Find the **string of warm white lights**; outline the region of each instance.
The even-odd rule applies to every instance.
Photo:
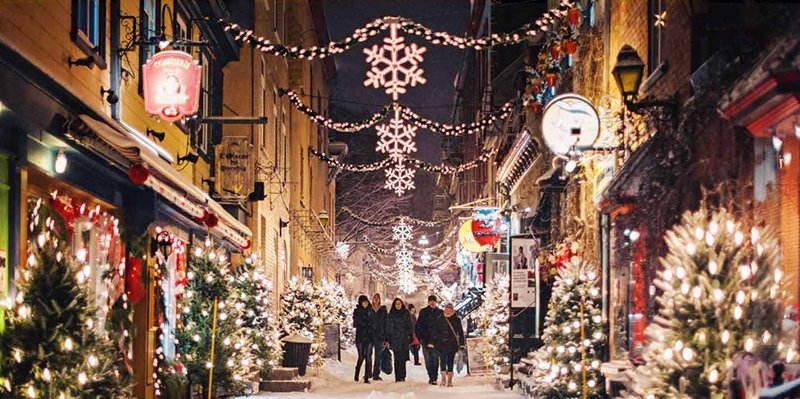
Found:
[[[405,165],[410,165],[431,173],[437,173],[447,175],[460,173],[474,168],[490,160],[496,154],[496,150],[494,149],[480,155],[478,158],[460,165],[435,165],[416,159],[408,157],[404,157],[401,162]],[[394,164],[393,160],[387,159],[377,162],[366,164],[352,164],[341,162],[328,155],[309,147],[309,152],[316,157],[332,166],[340,168],[344,170],[355,172],[370,172],[380,170]]]
[[[420,115],[405,105],[395,102],[385,105],[382,111],[376,113],[360,122],[340,122],[324,116],[302,102],[298,93],[290,90],[282,89],[278,92],[288,97],[292,105],[299,111],[310,118],[314,122],[337,132],[350,133],[357,133],[375,126],[390,115],[392,109],[399,111],[400,119],[409,123],[415,127],[424,129],[448,136],[461,136],[479,133],[483,129],[491,127],[493,123],[508,116],[514,108],[515,100],[509,100],[498,109],[484,116],[479,120],[473,122],[458,124],[449,124],[434,121]]]
[[[400,215],[396,216],[384,221],[380,221],[369,220],[355,213],[354,211],[347,207],[342,207],[341,210],[359,222],[374,227],[380,227],[392,225],[403,219],[408,223],[414,224],[425,227],[435,227],[449,222],[449,220],[445,220],[431,221],[413,218],[408,216]]]
[[[563,1],[560,5],[546,13],[532,23],[527,24],[509,33],[495,33],[488,36],[476,38],[455,36],[446,32],[436,31],[424,25],[407,18],[399,17],[383,17],[376,19],[357,29],[353,33],[341,40],[331,42],[324,46],[314,46],[306,48],[296,46],[290,47],[272,41],[262,36],[256,35],[254,31],[223,19],[218,20],[225,30],[231,32],[237,42],[250,44],[263,53],[290,58],[309,59],[323,58],[333,55],[343,53],[357,44],[362,43],[381,32],[394,28],[407,34],[424,39],[432,44],[455,47],[462,49],[470,48],[476,50],[481,50],[488,47],[511,45],[522,42],[536,36],[541,32],[551,31],[552,24],[565,15],[567,11],[572,5],[572,1]]]
[[[392,109],[392,105],[385,106],[383,110],[375,113],[365,120],[358,122],[338,122],[322,115],[315,111],[310,107],[303,103],[298,94],[292,90],[280,89],[279,92],[280,97],[285,95],[296,109],[308,117],[314,122],[327,128],[338,132],[349,133],[356,133],[372,127],[387,117],[390,113]]]

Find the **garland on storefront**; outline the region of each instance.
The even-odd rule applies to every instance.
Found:
[[[236,41],[242,44],[249,44],[264,53],[288,58],[309,59],[323,58],[345,52],[357,44],[365,42],[371,37],[388,30],[394,28],[410,36],[416,36],[436,45],[455,47],[462,49],[470,48],[477,51],[490,47],[510,45],[520,43],[536,36],[541,33],[551,31],[559,21],[568,17],[570,9],[574,7],[572,1],[564,0],[560,4],[534,21],[508,33],[495,33],[485,37],[475,38],[452,35],[446,32],[436,31],[424,25],[407,18],[386,16],[374,20],[357,29],[351,34],[339,41],[333,41],[324,46],[314,46],[307,48],[296,46],[289,47],[279,43],[275,43],[264,37],[256,35],[254,31],[223,19],[218,20],[225,30],[232,33]]]
[[[408,107],[396,102],[385,105],[382,110],[359,122],[340,122],[324,116],[302,102],[299,95],[295,92],[287,89],[279,89],[279,95],[288,97],[291,104],[298,110],[314,122],[329,129],[344,133],[357,133],[373,127],[390,116],[393,110],[399,111],[399,115],[402,120],[410,123],[416,127],[425,129],[448,136],[460,136],[478,133],[484,129],[490,127],[498,120],[503,119],[510,114],[514,107],[515,99],[509,100],[498,109],[485,115],[478,121],[453,125],[434,121],[420,115]]]
[[[497,150],[493,149],[482,154],[475,159],[460,165],[435,165],[416,159],[408,157],[402,158],[402,164],[413,166],[418,169],[424,170],[430,173],[437,173],[447,175],[457,174],[475,168],[491,159],[496,154]],[[395,163],[390,159],[385,159],[381,161],[367,164],[352,164],[341,162],[332,157],[313,148],[309,147],[309,152],[316,157],[333,167],[340,168],[347,171],[363,173],[381,170]]]

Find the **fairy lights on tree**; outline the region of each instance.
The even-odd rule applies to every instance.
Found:
[[[281,313],[282,333],[286,335],[297,334],[312,341],[311,350],[309,357],[309,364],[318,364],[322,356],[324,340],[318,338],[324,322],[320,309],[320,293],[310,280],[293,277],[288,281],[286,289],[281,297]]]
[[[777,238],[772,228],[752,227],[749,231],[726,210],[709,210],[704,203],[698,211],[684,213],[681,222],[665,234],[669,254],[661,259],[662,268],[653,283],[661,292],[658,296],[659,311],[645,332],[649,342],[642,356],[647,363],[630,372],[632,384],[625,396],[629,398],[661,399],[666,398],[706,398],[719,399],[727,397],[730,386],[726,374],[737,357],[751,357],[769,363],[779,357],[791,363],[796,357],[795,348],[780,337],[783,294],[781,287],[783,273],[779,266],[780,256]]]
[[[482,356],[485,364],[497,373],[501,366],[510,362],[510,352],[508,344],[509,320],[509,275],[500,275],[495,278],[494,282],[484,295],[484,302],[477,310],[475,319],[484,333],[484,346]]]
[[[544,346],[533,354],[533,363],[530,377],[522,378],[521,385],[524,391],[538,398],[605,398],[604,385],[601,380],[600,367],[605,351],[605,337],[601,314],[602,310],[602,302],[599,277],[594,265],[578,257],[573,257],[558,273],[555,281],[542,337]]]

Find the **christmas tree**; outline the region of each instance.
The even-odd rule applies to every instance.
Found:
[[[483,303],[477,311],[476,318],[480,327],[484,332],[484,341],[483,358],[486,365],[498,373],[500,366],[510,364],[510,353],[508,344],[509,322],[509,275],[501,275],[496,278],[494,283],[485,294]]]
[[[751,228],[749,232],[726,211],[710,211],[702,207],[698,212],[684,214],[681,223],[667,232],[668,254],[661,259],[662,268],[653,283],[660,291],[658,297],[659,311],[645,331],[648,343],[643,355],[646,364],[629,373],[633,381],[627,393],[629,398],[725,398],[729,387],[726,375],[737,354],[749,354],[768,362],[777,358],[779,350],[792,350],[789,346],[779,341],[778,335],[781,322],[781,272],[779,265],[778,241],[772,229]]]
[[[312,341],[309,364],[319,364],[324,347],[324,340],[320,339],[322,332],[324,314],[320,315],[320,295],[318,289],[310,281],[294,277],[289,280],[285,291],[281,298],[282,304],[281,318],[283,335],[298,334]]]
[[[259,267],[248,258],[247,264],[241,266],[231,277],[232,286],[234,295],[226,302],[227,306],[235,307],[239,316],[234,323],[245,330],[253,344],[253,354],[256,359],[256,366],[261,379],[267,379],[272,368],[280,365],[283,354],[280,339],[280,328],[278,322],[270,305],[272,285],[271,281],[258,271]]]
[[[228,394],[239,394],[246,393],[247,387],[243,382],[255,380],[257,374],[256,359],[252,349],[253,343],[247,329],[241,328],[236,321],[241,320],[243,309],[229,303],[234,293],[231,286],[230,271],[219,255],[212,248],[204,252],[198,251],[189,258],[188,286],[182,302],[182,325],[178,332],[179,352],[183,354],[182,358],[187,369],[189,379],[192,384],[201,384],[207,389],[209,371],[213,371],[213,386],[215,391],[223,390]],[[213,363],[211,359],[212,336],[216,337],[214,344]],[[216,316],[216,334],[212,334],[215,314]],[[215,300],[218,306],[214,310]]]
[[[97,314],[86,286],[89,276],[84,268],[72,261],[65,238],[66,226],[63,220],[37,200],[30,205],[31,213],[27,262],[22,271],[23,278],[16,298],[9,306],[7,327],[0,337],[2,348],[0,355],[0,397],[7,398],[37,397],[54,398],[131,398],[130,387],[123,379],[124,364],[122,354],[116,346],[114,334],[107,330],[99,332],[97,326],[105,321],[96,319]]]
[[[603,358],[605,347],[602,318],[602,301],[598,276],[594,265],[578,257],[572,257],[558,272],[554,282],[552,295],[545,321],[545,327],[542,337],[544,346],[535,353],[531,378],[526,380],[524,388],[535,397],[548,398],[605,398],[604,385],[600,379],[600,364]]]

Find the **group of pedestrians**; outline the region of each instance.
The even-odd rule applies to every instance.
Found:
[[[393,368],[396,382],[406,381],[406,364],[413,355],[415,365],[419,365],[419,349],[422,348],[430,385],[437,385],[439,369],[445,386],[452,386],[455,358],[458,351],[463,350],[465,343],[463,330],[460,318],[455,315],[453,304],[447,304],[443,310],[438,307],[438,301],[435,295],[428,296],[428,306],[420,310],[418,318],[413,304],[406,305],[400,297],[394,299],[389,310],[381,304],[381,296],[375,293],[371,302],[366,295],[359,296],[358,303],[353,314],[353,323],[356,330],[356,345],[358,352],[358,358],[355,369],[355,382],[360,381],[360,370],[364,366],[363,382],[368,384],[371,380],[382,381],[380,362],[384,347],[393,351]]]

